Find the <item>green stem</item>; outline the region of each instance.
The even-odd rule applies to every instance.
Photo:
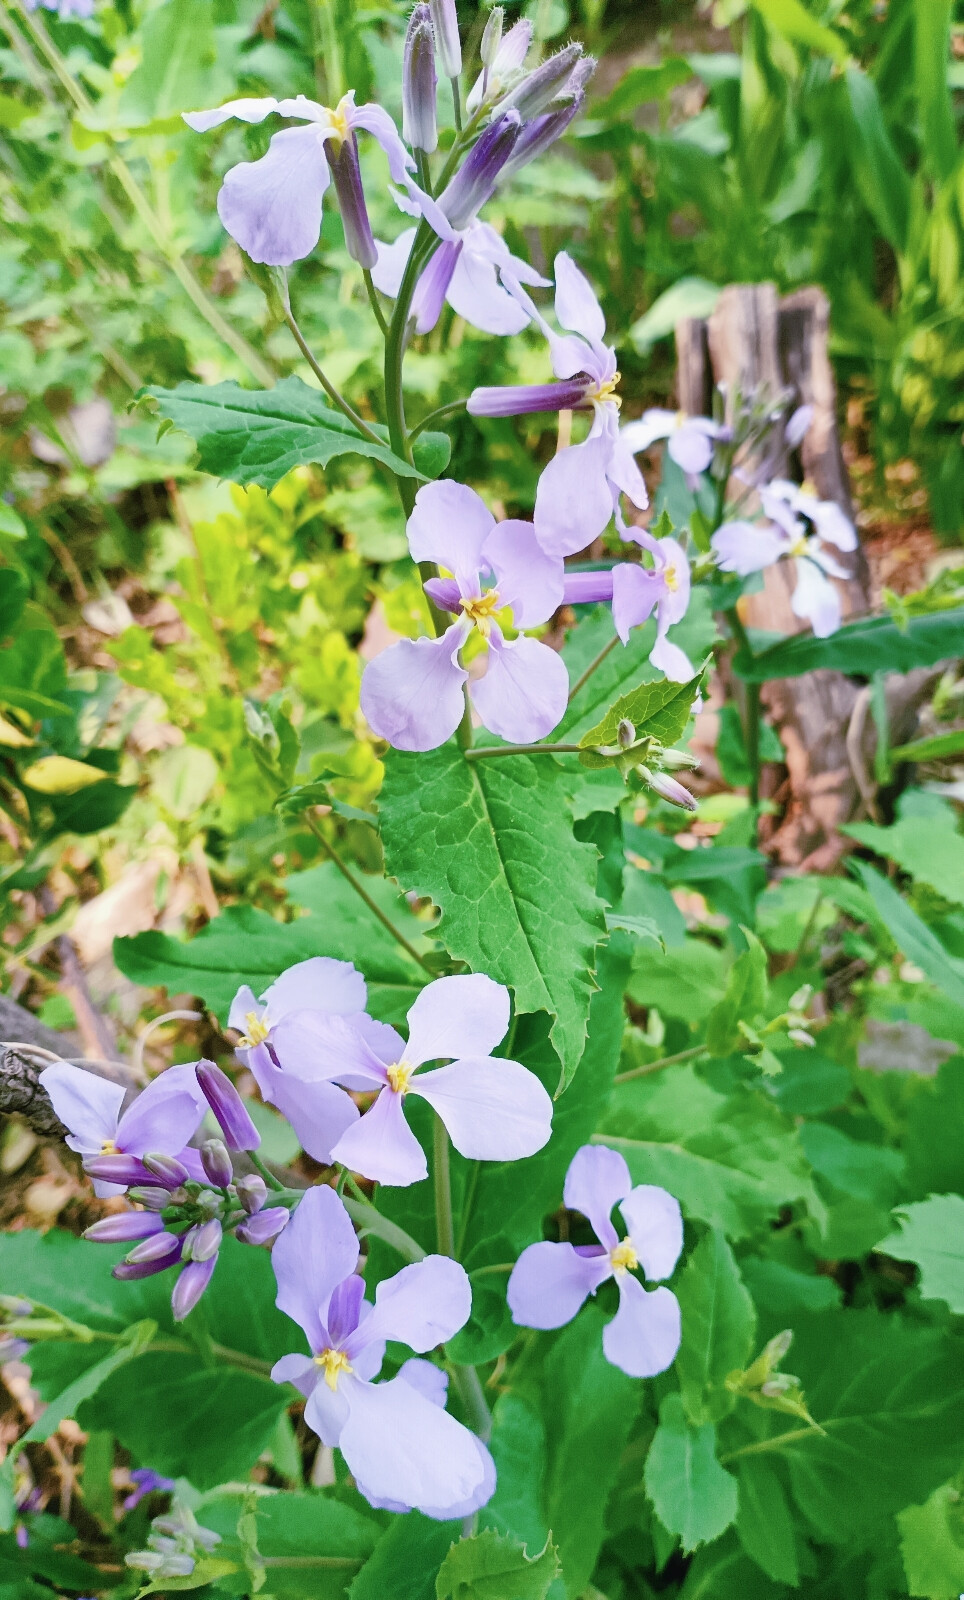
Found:
[[[388,330],[388,325],[370,270],[365,269],[363,273],[366,289],[371,306],[383,336],[387,338]]]
[[[248,1157],[267,1184],[275,1193],[285,1193],[286,1186],[274,1175],[256,1152],[252,1150],[247,1152]]]
[[[472,760],[520,755],[561,754],[579,753],[582,749],[581,745],[561,743],[557,744],[508,745],[489,747],[472,747],[464,750],[467,759]]]
[[[431,197],[433,193],[430,164],[427,152],[422,149],[416,149],[415,154],[416,166],[419,182],[424,191]]]
[[[471,754],[473,737],[472,708],[467,684],[463,685],[464,707],[463,715],[456,734],[457,742],[460,748],[467,757]]]
[[[452,77],[450,81],[453,99],[453,107],[455,127],[458,134],[461,134],[463,129],[462,116],[460,85],[458,77]]]
[[[386,338],[384,374],[386,413],[391,449],[405,460],[412,461],[411,446],[408,439],[405,419],[403,385],[403,363],[411,302],[423,262],[422,257],[434,234],[424,218],[419,225],[398,293]],[[406,516],[411,514],[416,490],[411,480],[398,478],[397,486]]]
[[[464,1366],[453,1363],[449,1369],[463,1405],[469,1417],[471,1428],[484,1443],[491,1437],[492,1418],[478,1374],[474,1366]]]
[[[259,1557],[259,1564],[266,1569],[311,1570],[356,1570],[363,1566],[365,1558],[355,1557],[306,1556],[279,1556],[275,1557]]]
[[[302,354],[327,395],[337,407],[370,442],[383,446],[384,442],[344,398],[327,377],[321,368],[310,349],[291,310],[290,305],[286,303],[284,307],[284,315],[286,323]]]
[[[422,968],[434,977],[435,973],[430,965],[379,906],[328,840],[314,819],[306,812],[305,819],[310,830],[318,840],[328,857],[375,917],[390,934]]]
[[[434,1120],[433,1147],[433,1174],[437,1240],[439,1253],[455,1258],[455,1240],[451,1193],[449,1135],[441,1118],[436,1114]]]
[[[613,1080],[614,1084],[621,1084],[652,1073],[665,1067],[687,1061],[706,1053],[704,1045],[698,1045],[677,1053],[640,1066],[618,1075]]]
[[[314,18],[316,6],[320,28],[315,37],[316,55],[323,55],[325,84],[328,96],[334,105],[344,94],[344,79],[337,23],[332,0],[308,0]]]
[[[412,428],[408,436],[411,443],[418,435],[433,424],[441,421],[466,409],[468,403],[466,399],[460,399],[441,406],[432,411]]]
[[[618,635],[614,634],[613,638],[603,647],[585,670],[571,690],[568,699],[568,704],[571,704],[590,677],[613,650],[620,641]]]
[[[381,1239],[410,1263],[423,1260],[427,1253],[410,1235],[386,1218],[367,1199],[343,1198],[343,1203],[353,1221],[366,1232]]]
[[[744,722],[744,742],[751,776],[750,783],[750,802],[755,811],[759,805],[759,753],[761,704],[759,684],[749,683],[745,685]],[[749,655],[753,654],[747,632],[735,606],[726,609],[725,615],[738,648]]]
[[[768,1439],[756,1441],[729,1452],[719,1459],[723,1465],[729,1462],[746,1456],[780,1450],[782,1446],[813,1437],[814,1433],[818,1434],[827,1431],[823,1428],[808,1426],[785,1432]]]

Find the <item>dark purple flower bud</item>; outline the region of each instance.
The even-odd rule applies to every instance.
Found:
[[[211,1061],[201,1061],[195,1069],[198,1082],[223,1132],[225,1142],[229,1149],[236,1151],[257,1149],[261,1142],[260,1136],[236,1088],[226,1074]]]
[[[204,1142],[201,1147],[200,1156],[203,1169],[210,1182],[219,1188],[225,1188],[231,1183],[233,1176],[233,1167],[227,1148],[221,1140],[213,1139]]]
[[[261,1211],[237,1227],[236,1236],[244,1242],[253,1245],[263,1245],[273,1242],[288,1223],[290,1215],[286,1207],[272,1207]]]
[[[436,110],[437,100],[434,37],[430,7],[426,4],[417,4],[413,11],[405,41],[402,88],[403,122],[403,137],[410,146],[430,153],[435,151],[438,143]]]
[[[190,1175],[188,1169],[175,1157],[157,1153],[148,1153],[143,1158],[143,1164],[156,1180],[170,1190],[174,1190],[189,1180]]]
[[[143,1239],[130,1250],[125,1258],[128,1263],[137,1264],[162,1260],[169,1264],[167,1258],[174,1254],[176,1259],[180,1257],[182,1240],[178,1237],[165,1231]]]
[[[584,104],[584,94],[580,93],[566,100],[558,109],[551,110],[525,123],[516,145],[503,170],[502,179],[507,179],[540,156],[564,134]]]
[[[134,1491],[125,1498],[122,1504],[125,1511],[133,1510],[145,1496],[151,1493],[172,1493],[176,1486],[174,1481],[167,1478],[148,1468],[134,1468],[129,1475],[135,1486]]]
[[[477,416],[504,417],[540,412],[578,409],[582,405],[594,382],[589,376],[578,376],[572,379],[539,385],[524,385],[475,388],[469,398],[466,408],[470,414]]]
[[[562,90],[582,54],[582,44],[574,43],[561,50],[526,75],[502,103],[503,110],[516,109],[524,120],[538,116]]]
[[[458,583],[455,579],[434,578],[426,581],[424,585],[425,592],[439,608],[456,615],[460,608],[462,598]]]
[[[611,603],[613,594],[613,583],[612,570],[589,572],[568,572],[564,575],[563,586],[563,604],[572,605],[604,602]]]
[[[94,1156],[85,1160],[83,1164],[85,1172],[99,1180],[125,1186],[150,1182],[152,1176],[139,1158],[124,1154]]]
[[[430,0],[430,7],[439,59],[444,75],[450,79],[459,78],[462,68],[462,56],[455,0]]]
[[[215,1254],[202,1261],[191,1261],[181,1270],[172,1293],[172,1312],[175,1322],[183,1321],[198,1302],[210,1282],[217,1260],[217,1255]]]
[[[454,229],[460,231],[465,228],[493,193],[504,166],[511,154],[520,133],[521,119],[517,111],[512,110],[487,127],[460,168],[439,198],[439,204]]]
[[[176,1201],[176,1193],[156,1186],[139,1186],[128,1190],[128,1198],[145,1207],[151,1212],[160,1212]]]
[[[142,1279],[159,1273],[174,1265],[181,1259],[181,1240],[172,1235],[168,1235],[170,1242],[167,1255],[154,1260],[133,1262],[126,1260],[119,1263],[112,1268],[112,1276],[116,1279],[125,1281]]]
[[[256,1174],[251,1174],[238,1180],[235,1186],[239,1202],[249,1215],[253,1215],[260,1211],[264,1205],[267,1194],[267,1187],[263,1178]]]
[[[163,1223],[159,1216],[149,1211],[125,1213],[106,1217],[87,1228],[82,1236],[89,1241],[109,1243],[133,1241],[148,1238],[163,1231]]]
[[[338,147],[333,139],[326,145],[330,170],[338,199],[346,245],[349,255],[365,270],[371,270],[377,263],[378,256],[372,232],[361,178],[356,139],[353,132],[349,132]]]
[[[697,803],[692,794],[677,781],[664,772],[657,772],[647,775],[646,780],[649,787],[657,794],[670,803],[690,812],[696,811]]]
[[[185,1245],[183,1252],[184,1257],[195,1261],[202,1262],[217,1254],[222,1241],[222,1224],[217,1218],[212,1218],[191,1230],[192,1236],[189,1244]]]

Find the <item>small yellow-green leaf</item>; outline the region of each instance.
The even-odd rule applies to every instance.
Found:
[[[40,758],[20,774],[21,781],[29,788],[40,793],[54,796],[71,795],[95,784],[106,780],[109,775],[102,770],[71,758],[56,755]]]
[[[11,748],[21,748],[28,747],[34,744],[35,740],[28,735],[19,727],[0,714],[0,746]]]

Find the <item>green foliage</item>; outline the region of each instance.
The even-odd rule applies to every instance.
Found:
[[[887,617],[869,617],[845,624],[828,638],[819,639],[810,634],[798,635],[769,646],[751,655],[741,651],[734,657],[734,669],[746,682],[763,683],[772,679],[794,677],[817,669],[829,669],[868,678],[878,672],[907,672],[952,656],[960,642],[964,613],[952,611],[912,617],[903,629]]]
[[[646,1492],[662,1525],[679,1539],[685,1553],[719,1537],[735,1520],[738,1507],[738,1487],[736,1479],[721,1466],[716,1456],[716,1431],[711,1421],[694,1427],[687,1419],[681,1397],[671,1393],[660,1405],[659,1424],[646,1460],[645,1479]]]
[[[739,1268],[722,1232],[711,1228],[690,1256],[674,1288],[681,1307],[683,1335],[675,1366],[686,1416],[694,1426],[717,1421],[732,1409],[732,1395],[723,1386],[728,1373],[745,1367],[755,1336],[756,1316],[753,1302],[741,1279]]]
[[[540,1554],[530,1557],[524,1545],[506,1536],[487,1530],[453,1545],[443,1562],[436,1581],[437,1600],[545,1600],[552,1582],[559,1570],[558,1556],[550,1543]]]
[[[896,1214],[897,1230],[878,1243],[877,1250],[900,1260],[913,1262],[921,1269],[920,1292],[924,1299],[943,1299],[956,1314],[964,1313],[964,1198],[955,1194],[931,1196],[928,1200],[902,1208]]]

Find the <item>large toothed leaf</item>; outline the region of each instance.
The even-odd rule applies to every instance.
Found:
[[[389,447],[387,429],[374,427],[384,444],[366,439],[342,413],[330,407],[320,394],[295,377],[287,377],[269,391],[245,390],[232,381],[209,386],[186,382],[172,390],[150,387],[140,393],[155,400],[160,415],[197,441],[200,469],[241,484],[273,488],[292,468],[312,462],[324,466],[337,455],[354,454],[370,457],[389,467],[397,475],[412,478],[435,478],[447,463],[449,444],[445,435],[424,434],[415,442],[415,466],[395,455]]]
[[[469,762],[453,744],[426,754],[389,753],[380,805],[380,823],[387,868],[405,890],[431,897],[443,913],[438,933],[453,956],[513,989],[518,1012],[546,1012],[552,1017],[551,1040],[562,1064],[561,1086],[569,1083],[583,1050],[597,944],[605,937],[604,906],[595,893],[597,854],[593,847],[574,840],[559,767],[550,759],[517,756]]]

